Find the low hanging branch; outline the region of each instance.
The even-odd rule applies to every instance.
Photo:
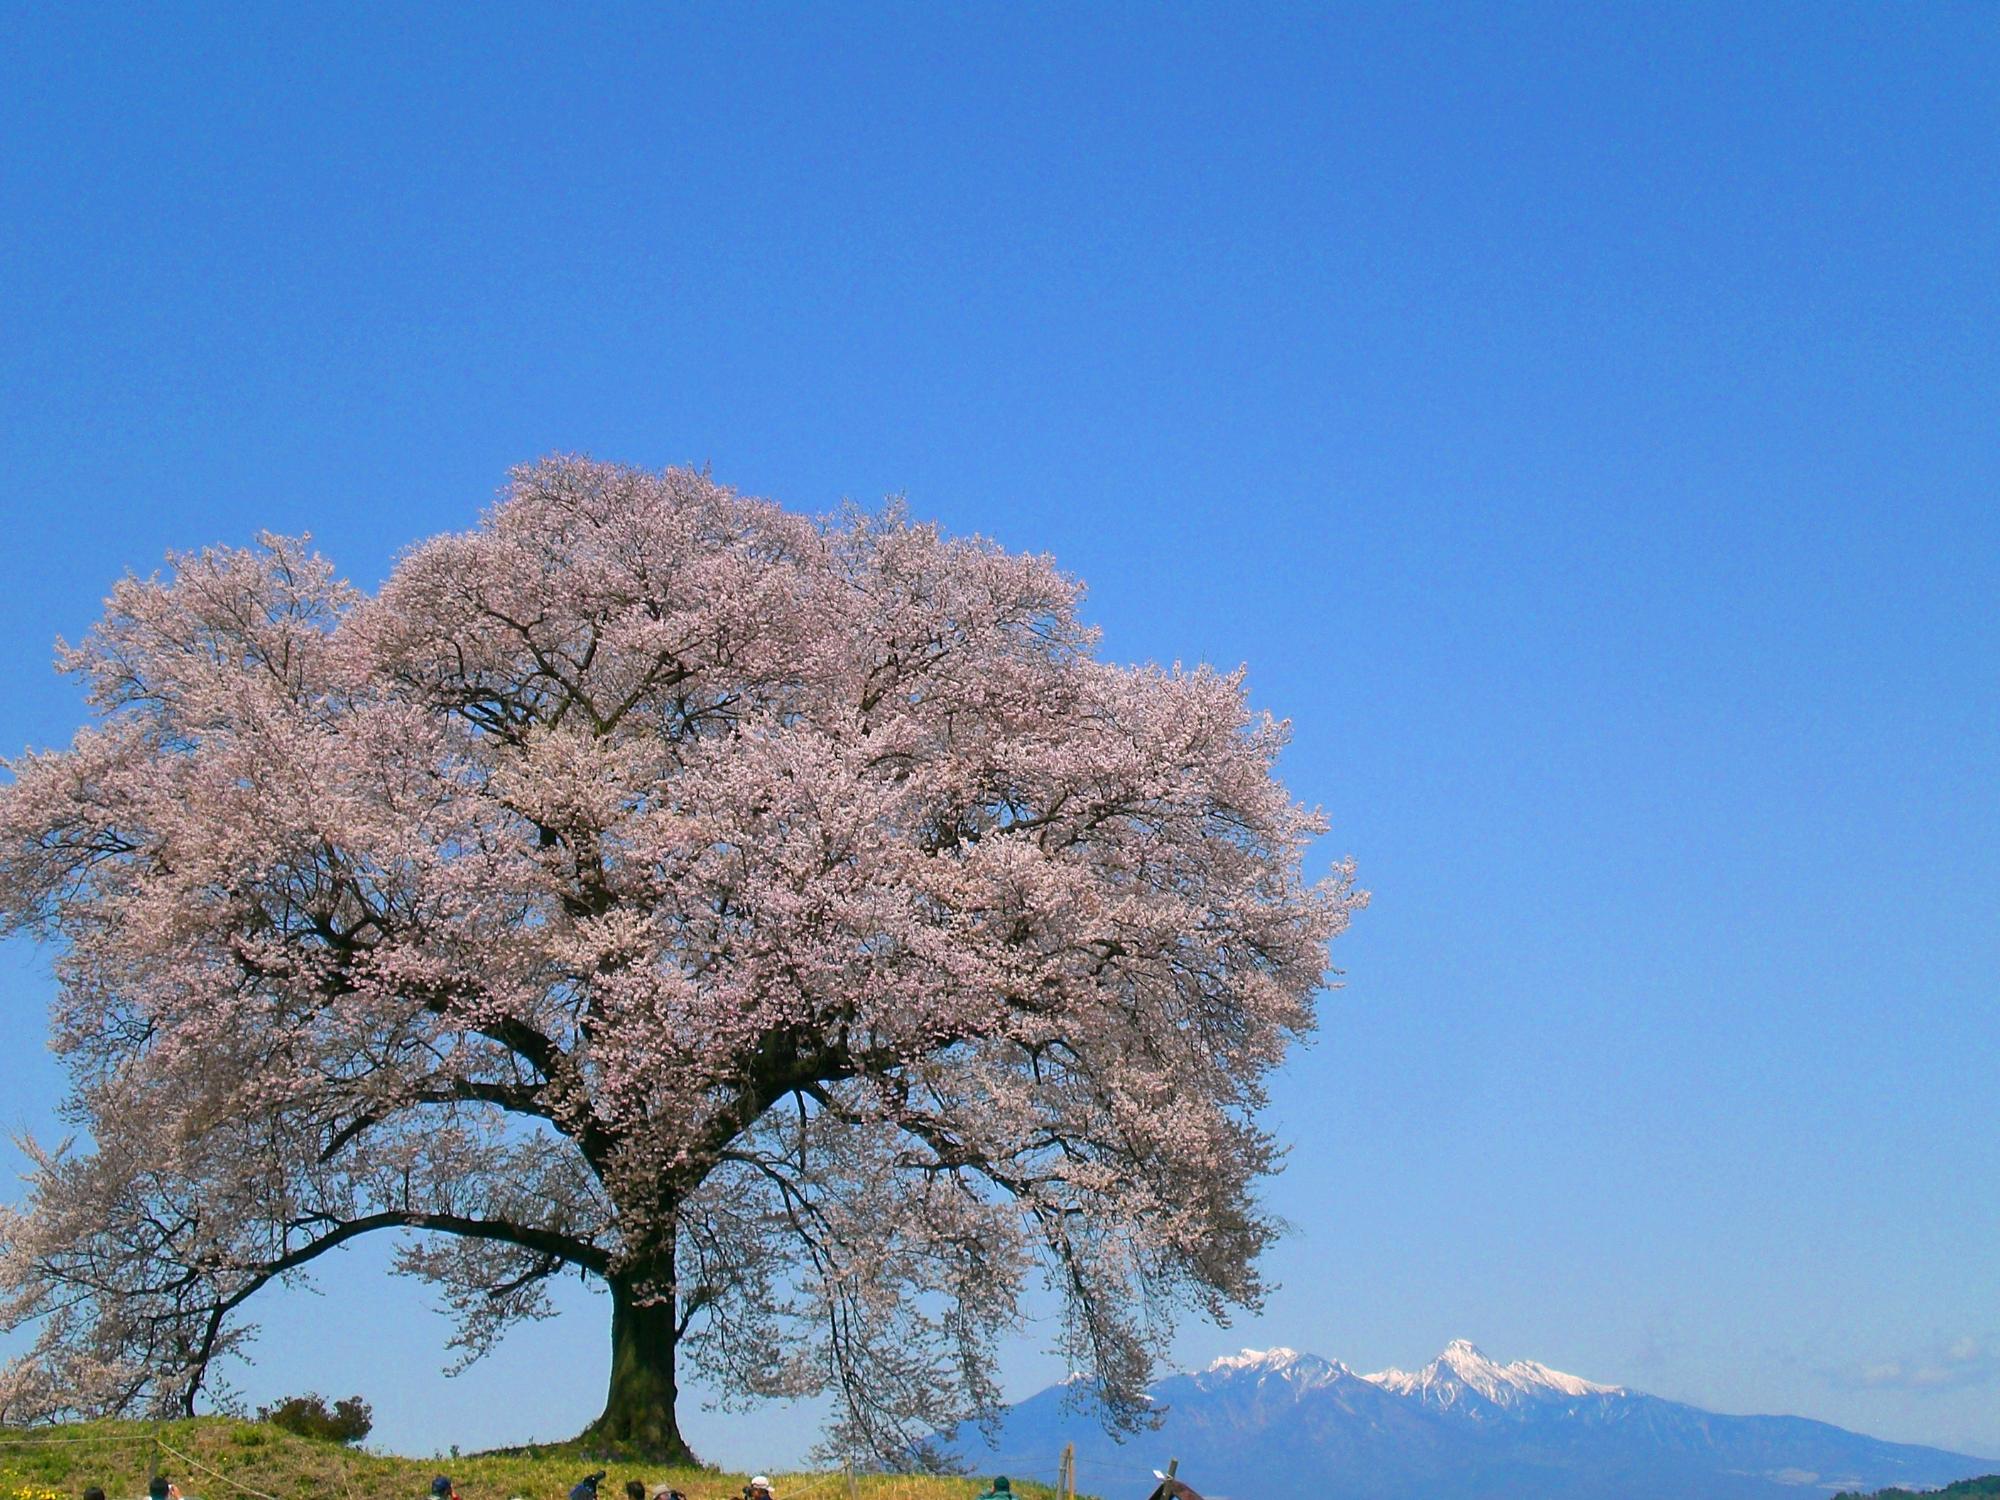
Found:
[[[834,1396],[836,1444],[909,1464],[927,1432],[993,1411],[992,1342],[1041,1273],[1068,1309],[1062,1346],[1114,1424],[1132,1425],[1175,1309],[1255,1305],[1257,1257],[1274,1232],[1251,1191],[1278,1157],[1256,1122],[1263,1079],[1311,1024],[1328,945],[1360,902],[1347,867],[1312,885],[1299,869],[1318,822],[1273,777],[1284,727],[1248,711],[1240,675],[1105,665],[1076,615],[1078,587],[1050,565],[883,513],[812,522],[676,469],[656,474],[565,458],[525,469],[476,530],[419,545],[373,597],[348,587],[300,540],[174,557],[171,577],[120,582],[99,625],[60,662],[86,679],[97,718],[67,750],[20,757],[0,798],[0,922],[59,947],[55,1029],[89,1151],[39,1150],[26,1209],[0,1211],[0,1324],[37,1329],[33,1347],[0,1377],[0,1422],[75,1412],[188,1410],[249,1332],[239,1313],[259,1289],[365,1233],[401,1232],[400,1268],[438,1283],[470,1360],[518,1320],[547,1314],[546,1279],[576,1269],[612,1291],[613,1377],[597,1435],[669,1456],[685,1454],[674,1411],[683,1359],[734,1392]]]

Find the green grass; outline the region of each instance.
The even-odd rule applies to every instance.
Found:
[[[626,1480],[671,1484],[693,1500],[738,1500],[747,1475],[594,1460],[569,1444],[450,1459],[419,1459],[370,1453],[294,1436],[271,1426],[216,1416],[158,1424],[111,1420],[28,1430],[0,1430],[0,1500],[75,1500],[89,1484],[101,1485],[111,1500],[142,1498],[154,1459],[190,1500],[252,1500],[259,1494],[278,1500],[425,1500],[432,1475],[448,1473],[464,1500],[561,1500],[584,1474],[605,1467],[604,1500],[622,1500]],[[862,1500],[969,1500],[983,1491],[984,1482],[969,1479],[869,1475],[856,1480]],[[848,1481],[838,1473],[773,1474],[777,1500],[848,1500]],[[1049,1488],[1022,1481],[1014,1487],[1023,1500],[1053,1500]]]

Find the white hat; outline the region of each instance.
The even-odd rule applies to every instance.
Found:
[[[759,1475],[751,1477],[750,1484],[753,1488],[755,1487],[770,1488],[771,1482],[767,1476]]]

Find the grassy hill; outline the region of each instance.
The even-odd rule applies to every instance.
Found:
[[[1835,1496],[1833,1500],[1980,1500],[1984,1497],[2000,1497],[2000,1474],[1956,1482],[1940,1490],[1916,1492],[1893,1488],[1865,1496],[1850,1492]]]
[[[154,1458],[190,1500],[425,1500],[432,1475],[449,1473],[464,1500],[562,1500],[576,1480],[600,1467],[609,1470],[601,1492],[605,1500],[621,1500],[626,1480],[671,1484],[693,1500],[737,1500],[747,1476],[707,1470],[681,1470],[589,1459],[576,1448],[557,1445],[446,1460],[388,1457],[295,1436],[269,1425],[216,1417],[165,1423],[104,1421],[30,1430],[0,1430],[0,1500],[76,1500],[87,1485],[98,1484],[112,1500],[143,1496]],[[863,1500],[970,1500],[985,1488],[973,1479],[861,1476],[856,1483]],[[778,1500],[848,1500],[848,1481],[840,1474],[772,1474]],[[1014,1486],[1024,1500],[1052,1500],[1052,1490],[1022,1480]]]

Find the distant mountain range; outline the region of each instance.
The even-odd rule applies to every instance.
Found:
[[[1155,1383],[1151,1396],[1165,1411],[1162,1427],[1119,1444],[1069,1401],[1066,1387],[1056,1385],[1008,1409],[992,1447],[967,1428],[948,1446],[978,1469],[1012,1466],[1026,1477],[1051,1468],[1065,1442],[1077,1444],[1079,1488],[1115,1500],[1139,1500],[1151,1490],[1150,1472],[1177,1457],[1180,1476],[1210,1500],[1795,1500],[1890,1487],[1929,1488],[1996,1469],[2000,1464],[1930,1448],[1885,1442],[1798,1417],[1720,1415],[1616,1386],[1597,1384],[1526,1360],[1500,1365],[1465,1341],[1455,1341],[1423,1369],[1360,1375],[1339,1363],[1285,1349],[1249,1351]]]

